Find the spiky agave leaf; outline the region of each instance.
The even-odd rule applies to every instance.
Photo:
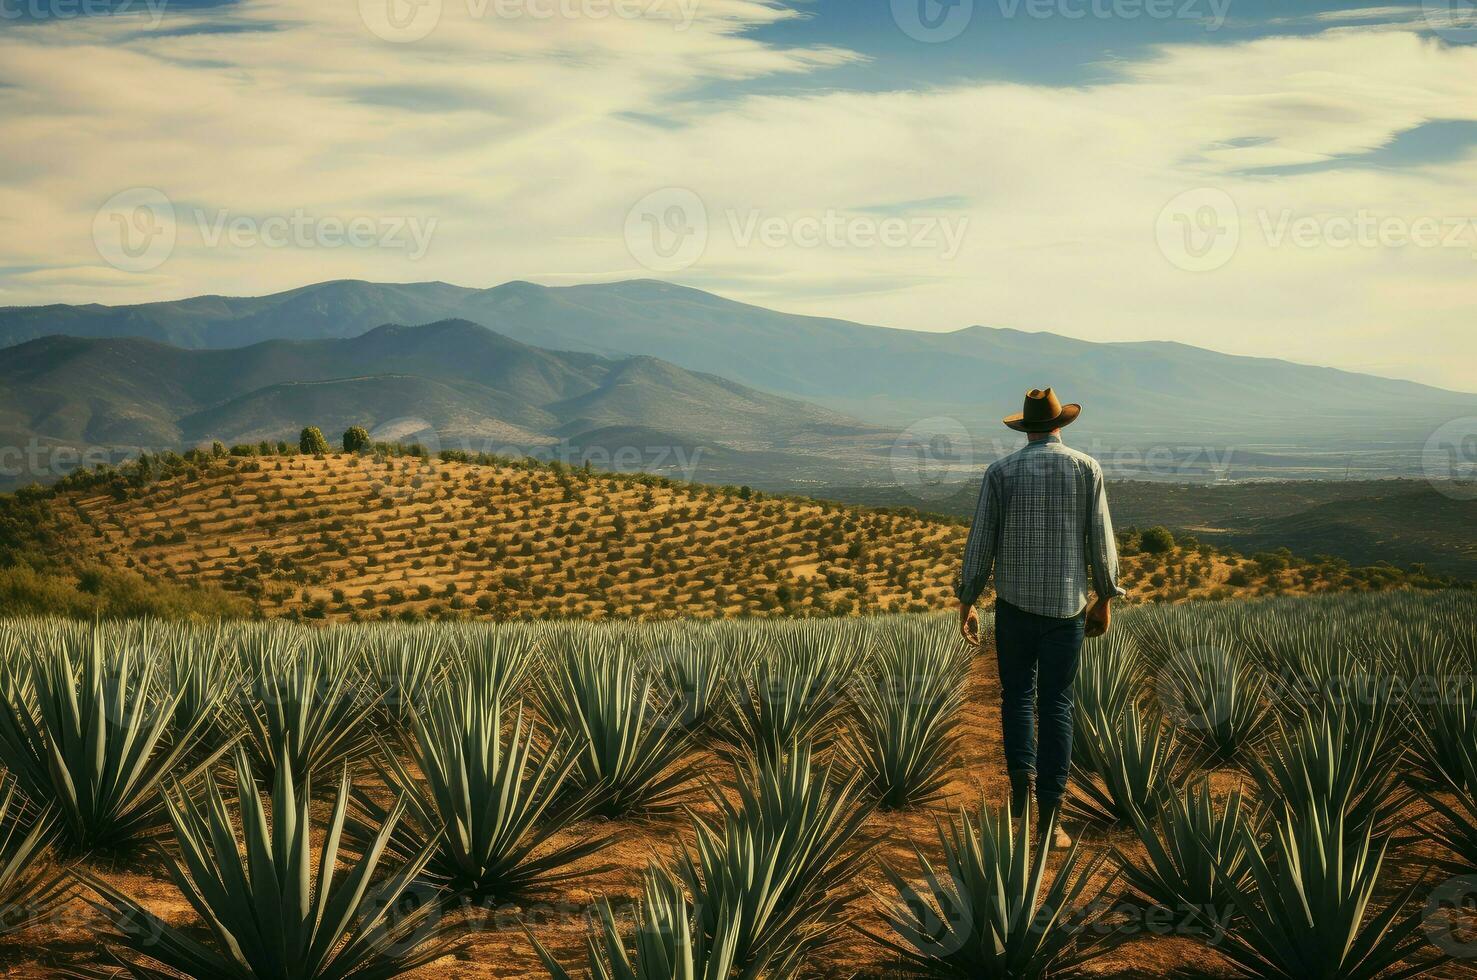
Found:
[[[1125,881],[1152,907],[1170,910],[1182,926],[1210,943],[1218,943],[1234,906],[1226,890],[1245,886],[1249,877],[1243,830],[1257,826],[1240,788],[1234,789],[1217,812],[1207,776],[1178,793],[1161,793],[1157,812],[1133,814],[1132,825],[1144,849],[1144,855],[1129,855],[1115,845],[1111,852]]]
[[[868,670],[853,687],[857,714],[846,744],[848,756],[867,781],[867,788],[885,808],[898,808],[936,800],[948,780],[953,763],[957,762],[957,729],[963,701],[963,683],[969,669],[970,651],[953,633],[944,629],[897,625],[885,632],[879,649]]]
[[[1290,726],[1280,720],[1263,753],[1248,760],[1247,766],[1265,803],[1285,804],[1301,814],[1321,805],[1347,816],[1353,826],[1368,827],[1376,834],[1385,834],[1398,827],[1414,794],[1396,783],[1402,747],[1390,734],[1397,728],[1387,709],[1374,720],[1354,721],[1342,707],[1310,710]]]
[[[672,716],[676,725],[689,732],[705,732],[713,725],[727,703],[730,683],[735,672],[735,660],[711,631],[686,626],[649,631],[645,638],[645,655],[660,683],[664,714]]]
[[[1457,755],[1456,772],[1451,773],[1441,795],[1421,789],[1421,796],[1432,811],[1431,818],[1423,820],[1421,826],[1428,837],[1448,850],[1452,856],[1438,860],[1440,866],[1457,874],[1471,874],[1477,871],[1477,747],[1468,745]]]
[[[1135,640],[1126,628],[1084,642],[1073,687],[1076,716],[1109,719],[1120,717],[1131,701],[1137,700],[1144,690],[1145,674]],[[1092,772],[1094,762],[1084,743],[1074,740],[1071,763],[1085,772]]]
[[[1198,750],[1197,754],[1210,764],[1225,764],[1238,758],[1251,747],[1265,731],[1265,719],[1271,707],[1266,676],[1248,654],[1238,647],[1204,635],[1198,645],[1169,653],[1155,669],[1155,686],[1163,711]]]
[[[253,766],[265,780],[272,781],[278,768],[284,765],[303,780],[358,760],[372,750],[373,740],[366,720],[376,708],[377,699],[366,694],[347,641],[332,639],[306,644],[302,633],[278,630],[249,635],[242,651],[244,677],[236,700]]]
[[[562,738],[570,739],[575,764],[567,798],[593,802],[594,812],[611,817],[638,811],[650,813],[677,807],[698,775],[684,758],[690,744],[690,736],[655,709],[653,683],[621,640],[612,640],[606,646],[597,638],[571,643],[552,659],[542,684],[540,702],[544,714]]]
[[[452,896],[480,902],[511,897],[534,887],[552,885],[605,869],[599,868],[572,870],[570,866],[607,846],[614,836],[582,837],[553,848],[549,841],[585,814],[581,806],[567,806],[551,814],[549,809],[577,761],[564,741],[539,750],[538,743],[547,741],[525,717],[521,703],[516,706],[511,725],[499,697],[497,678],[486,661],[469,663],[459,681],[411,716],[415,735],[408,748],[420,778],[412,776],[393,753],[385,750],[380,776],[404,804],[408,813],[389,840],[390,853],[403,861],[430,848],[431,856],[424,871],[427,879],[447,886]],[[355,789],[356,808],[349,827],[352,839],[371,838],[390,813],[363,790]]]
[[[891,936],[859,930],[915,968],[931,973],[987,980],[1029,980],[1078,966],[1097,955],[1102,934],[1089,935],[1085,929],[1085,910],[1096,906],[1114,880],[1111,876],[1085,900],[1091,881],[1107,855],[1103,852],[1083,863],[1077,843],[1065,855],[1048,888],[1044,882],[1049,850],[1041,848],[1032,855],[1029,804],[1021,820],[1014,824],[1007,810],[981,806],[976,815],[962,809],[951,822],[937,825],[944,866],[938,870],[918,845],[914,847],[920,881],[912,884],[884,861],[882,869],[896,895],[879,898]],[[1056,825],[1052,816],[1042,838],[1049,839]]]
[[[1119,717],[1082,716],[1076,733],[1090,762],[1090,767],[1076,767],[1065,805],[1073,815],[1093,823],[1130,825],[1136,817],[1153,811],[1159,793],[1172,788],[1184,749],[1175,732],[1154,709],[1131,701]]]
[[[815,623],[801,622],[777,627],[772,638],[773,649],[757,657],[736,683],[734,716],[726,735],[734,756],[756,755],[774,761],[792,744],[801,742],[822,748],[832,740],[848,706],[847,695],[852,672],[863,658],[852,642],[859,641],[860,634],[853,635]]]
[[[229,738],[225,725],[221,723],[225,693],[232,689],[234,681],[234,662],[225,649],[225,628],[219,624],[205,627],[175,625],[162,636],[162,668],[157,677],[158,688],[154,697],[167,703],[177,691],[170,727],[170,738],[177,740],[195,735],[199,740],[217,744]]]
[[[719,933],[711,940],[694,926],[697,914],[680,881],[666,868],[653,863],[643,877],[643,895],[636,912],[634,933],[629,943],[623,934],[609,901],[603,897],[595,902],[599,925],[593,925],[587,935],[586,975],[597,980],[728,980],[735,967],[740,919],[728,910],[719,910]],[[529,930],[530,941],[554,980],[573,980],[573,975],[557,961]]]
[[[1454,670],[1448,665],[1441,672],[1425,675],[1433,683],[1414,688],[1408,699],[1412,733],[1407,752],[1413,777],[1430,786],[1454,785],[1477,791],[1477,786],[1468,785],[1465,758],[1477,752],[1477,675]]]
[[[1220,949],[1245,975],[1272,980],[1369,980],[1410,977],[1430,971],[1446,959],[1444,955],[1424,953],[1423,910],[1404,911],[1423,878],[1395,895],[1382,910],[1374,911],[1372,902],[1389,839],[1372,837],[1370,825],[1355,826],[1343,813],[1321,801],[1300,811],[1285,807],[1266,848],[1248,827],[1241,830],[1251,883],[1226,890],[1240,916]]]
[[[420,626],[380,633],[360,648],[364,672],[370,678],[378,703],[378,716],[391,727],[404,731],[409,725],[412,712],[426,705],[437,682],[443,678],[450,649],[450,640],[446,631],[434,626]]]
[[[497,698],[505,704],[517,701],[534,664],[542,635],[541,624],[508,624],[492,628],[478,627],[460,635],[456,659],[465,668],[474,669],[490,680]]]
[[[195,746],[194,730],[168,739],[169,728],[182,691],[162,701],[155,699],[157,663],[121,633],[98,625],[80,639],[83,648],[75,662],[69,640],[35,652],[25,670],[10,675],[0,706],[0,760],[32,801],[53,807],[61,825],[60,845],[73,852],[124,846],[149,836],[165,824],[160,785]],[[224,746],[204,757],[195,771],[210,766],[228,748]],[[104,653],[104,643],[117,644],[111,655]]]
[[[66,870],[50,865],[47,859],[48,848],[57,831],[56,813],[49,808],[34,813],[18,793],[17,780],[6,776],[0,789],[0,937],[41,921],[69,900],[72,893],[70,877]]]
[[[337,871],[350,794],[348,768],[344,769],[316,863],[311,847],[310,778],[298,781],[286,760],[274,773],[270,817],[259,796],[246,752],[235,752],[241,836],[213,775],[206,780],[203,801],[186,796],[167,802],[178,851],[158,849],[171,879],[202,920],[211,940],[203,943],[176,929],[94,875],[78,875],[99,898],[90,903],[106,916],[126,969],[135,977],[179,976],[217,980],[348,980],[377,980],[399,976],[455,951],[435,902],[420,902],[405,910],[402,900],[430,857],[430,848],[377,876],[403,808],[396,806],[344,876]]]
[[[871,812],[855,773],[844,779],[831,768],[813,769],[811,747],[796,743],[777,759],[760,758],[733,788],[734,800],[714,786],[709,792],[719,817],[712,825],[695,816],[696,839],[692,849],[682,854],[674,870],[693,897],[699,928],[710,945],[718,946],[733,928],[737,930],[734,963],[743,976],[788,976],[818,952],[837,941],[847,908],[860,894],[855,885],[873,844],[856,840],[858,832]]]

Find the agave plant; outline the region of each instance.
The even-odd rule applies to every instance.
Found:
[[[73,891],[67,871],[49,865],[46,859],[48,847],[56,832],[55,812],[50,810],[33,813],[19,797],[16,780],[7,776],[0,791],[0,936],[4,936],[42,920],[69,900]]]
[[[488,679],[498,700],[507,705],[517,700],[530,673],[540,641],[540,632],[520,624],[489,629],[478,629],[463,635],[458,644],[457,661],[466,668],[477,671],[479,675]]]
[[[1244,888],[1250,878],[1243,831],[1256,826],[1239,787],[1229,795],[1220,813],[1215,808],[1208,778],[1202,778],[1179,794],[1161,793],[1159,809],[1153,815],[1134,813],[1132,823],[1144,850],[1144,856],[1129,855],[1115,845],[1111,851],[1125,881],[1145,900],[1158,908],[1174,911],[1182,928],[1212,943],[1219,943],[1234,907],[1227,889]]]
[[[225,692],[231,689],[234,678],[232,663],[225,653],[223,628],[217,625],[203,628],[174,629],[163,646],[162,669],[158,676],[158,689],[153,695],[161,701],[170,701],[177,692],[171,719],[170,737],[176,741],[194,736],[197,740],[217,744],[229,738],[225,725],[221,723]]]
[[[1074,683],[1075,712],[1077,716],[1110,719],[1121,717],[1131,701],[1135,701],[1143,690],[1144,673],[1134,641],[1127,630],[1116,630],[1097,638],[1085,641]],[[1071,763],[1084,772],[1093,772],[1094,760],[1081,739],[1074,741]]]
[[[1091,764],[1076,769],[1065,804],[1075,817],[1096,823],[1130,825],[1154,809],[1159,793],[1172,787],[1184,749],[1172,727],[1166,725],[1159,714],[1131,701],[1118,718],[1108,718],[1083,715],[1076,733]]]
[[[859,776],[854,773],[844,779],[831,769],[812,769],[812,748],[794,744],[777,759],[761,758],[733,788],[736,801],[714,787],[709,790],[719,818],[713,826],[695,816],[696,844],[680,858],[674,871],[692,896],[697,927],[709,949],[725,949],[734,943],[733,962],[742,976],[788,976],[818,952],[838,940],[839,926],[851,902],[860,895],[853,884],[864,869],[872,845],[855,840],[871,809],[862,796]]]
[[[696,733],[708,730],[719,716],[727,699],[735,662],[732,651],[706,641],[713,638],[711,634],[699,635],[688,629],[663,631],[648,638],[647,657],[660,680],[665,714],[672,716],[675,724],[686,731]]]
[[[1458,771],[1448,776],[1447,795],[1438,795],[1423,789],[1420,794],[1436,819],[1425,819],[1421,826],[1428,837],[1447,849],[1453,857],[1439,860],[1440,865],[1458,874],[1471,874],[1477,871],[1477,751],[1470,750],[1461,754],[1458,761]]]
[[[1376,720],[1352,724],[1340,707],[1308,712],[1290,727],[1279,720],[1266,752],[1248,761],[1248,768],[1265,802],[1281,802],[1301,814],[1322,806],[1348,817],[1352,825],[1371,828],[1375,833],[1386,833],[1398,825],[1413,794],[1397,784],[1396,775],[1401,748],[1389,735],[1396,727],[1387,712]]]
[[[226,980],[322,980],[392,978],[456,951],[432,901],[407,904],[401,901],[432,855],[430,846],[407,862],[377,875],[403,810],[397,806],[345,876],[338,869],[350,793],[348,768],[344,769],[315,867],[311,842],[310,779],[303,779],[299,790],[288,760],[276,767],[269,816],[256,790],[247,753],[236,751],[235,764],[240,797],[240,837],[214,776],[207,778],[203,801],[184,797],[167,803],[179,855],[158,849],[173,882],[202,919],[211,941],[201,942],[165,922],[92,874],[78,876],[101,900],[89,900],[109,920],[117,956],[131,975],[142,978],[187,977]]]
[[[740,919],[729,912],[719,916],[721,932],[711,941],[693,926],[697,914],[680,881],[668,870],[656,864],[649,867],[643,879],[643,896],[636,913],[633,943],[626,943],[609,902],[603,897],[596,902],[598,926],[587,939],[588,976],[601,980],[727,980],[734,970]],[[529,939],[554,980],[573,980],[571,976],[530,932]],[[634,956],[626,950],[632,945]]]
[[[365,721],[376,708],[376,698],[364,696],[357,672],[350,668],[355,659],[342,641],[330,640],[304,650],[301,633],[274,631],[252,636],[243,651],[245,678],[238,691],[238,709],[244,726],[246,746],[264,779],[271,780],[284,764],[302,780],[338,768],[367,754],[374,745]]]
[[[952,822],[940,825],[937,833],[945,867],[937,869],[917,844],[914,848],[921,884],[912,884],[884,861],[882,871],[896,894],[890,898],[878,897],[883,906],[882,916],[892,935],[860,930],[914,968],[933,974],[992,980],[1030,980],[1078,966],[1098,955],[1103,932],[1087,932],[1084,910],[1096,906],[1114,880],[1113,875],[1089,895],[1090,884],[1106,856],[1104,852],[1083,863],[1075,843],[1065,856],[1048,888],[1044,886],[1048,849],[1040,848],[1033,856],[1029,832],[1029,802],[1020,822],[1014,823],[1005,807],[997,811],[982,805],[976,816],[962,809]],[[1055,828],[1055,815],[1049,819],[1042,839],[1049,840]]]
[[[885,808],[898,808],[932,801],[940,795],[957,760],[957,729],[963,701],[963,683],[969,668],[970,652],[952,633],[936,628],[896,627],[888,631],[868,673],[854,687],[858,719],[851,730],[847,754],[867,780],[868,789]]]
[[[655,710],[652,679],[639,670],[636,659],[620,640],[605,648],[589,642],[571,643],[554,660],[543,680],[541,704],[545,716],[562,736],[573,740],[574,766],[569,795],[593,802],[595,812],[609,817],[637,811],[656,813],[677,807],[697,774],[681,760],[691,742],[689,734],[668,723]]]
[[[1465,760],[1477,753],[1477,676],[1451,671],[1427,675],[1437,681],[1435,691],[1422,690],[1412,693],[1410,718],[1413,737],[1408,742],[1408,753],[1413,777],[1429,786],[1453,785],[1468,789],[1477,789],[1466,783]]]
[[[367,643],[362,648],[364,667],[377,695],[380,715],[391,726],[402,730],[409,725],[412,712],[428,702],[431,692],[443,675],[449,644],[446,632],[435,628],[419,628],[410,630],[398,630],[381,644]]]
[[[544,740],[518,704],[510,726],[499,698],[497,677],[485,660],[469,664],[461,683],[437,696],[423,711],[412,714],[415,737],[408,750],[421,778],[412,777],[393,752],[386,751],[379,776],[395,792],[408,814],[388,840],[388,852],[403,862],[429,849],[425,877],[450,888],[453,897],[482,901],[507,898],[535,886],[554,884],[603,869],[570,870],[571,865],[609,845],[612,836],[582,837],[551,848],[549,841],[585,813],[579,806],[566,807],[550,818],[549,807],[578,761],[563,742],[540,752],[535,745]],[[391,812],[362,790],[355,789],[356,812],[350,823],[351,839],[372,840]]]
[[[194,729],[169,739],[169,728],[183,691],[161,702],[150,696],[157,690],[156,663],[121,633],[98,627],[85,634],[80,652],[65,642],[36,653],[24,669],[18,669],[7,678],[4,698],[0,700],[0,760],[30,799],[55,810],[60,824],[62,846],[74,852],[123,846],[148,837],[165,824],[159,786],[195,746]],[[197,771],[211,765],[226,749],[222,746],[198,764]],[[104,653],[104,642],[117,643],[110,656]]]
[[[1266,696],[1267,681],[1263,672],[1239,646],[1206,643],[1170,653],[1156,668],[1155,684],[1163,711],[1199,750],[1199,754],[1210,764],[1223,764],[1237,759],[1264,732],[1264,720],[1271,706]]]
[[[1245,975],[1273,980],[1374,980],[1381,977],[1411,977],[1439,966],[1445,956],[1424,953],[1423,909],[1404,910],[1425,877],[1393,896],[1384,908],[1375,912],[1372,902],[1389,839],[1372,837],[1370,825],[1355,826],[1341,811],[1320,801],[1303,810],[1285,808],[1266,849],[1248,827],[1241,833],[1251,885],[1226,889],[1240,917],[1220,949]]]
[[[776,631],[773,650],[757,658],[736,685],[734,719],[727,734],[736,755],[751,754],[776,761],[789,745],[799,742],[823,747],[832,737],[847,708],[848,685],[855,662],[860,659],[844,632],[813,623],[798,623]]]

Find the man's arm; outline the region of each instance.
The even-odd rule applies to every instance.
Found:
[[[1092,496],[1089,513],[1087,543],[1094,589],[1099,600],[1089,608],[1086,636],[1098,636],[1107,632],[1110,624],[1110,600],[1127,593],[1118,585],[1119,564],[1114,533],[1106,495],[1105,482],[1100,468],[1094,468],[1092,480]]]
[[[959,604],[961,631],[967,641],[977,645],[979,641],[977,619],[973,606],[988,582],[993,565],[999,535],[1001,516],[1001,495],[998,485],[998,471],[990,466],[984,475],[969,536],[966,543],[961,570],[955,586],[955,594]]]

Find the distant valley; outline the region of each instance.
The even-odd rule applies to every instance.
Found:
[[[1108,494],[1115,524],[1119,527],[1164,525],[1177,535],[1189,535],[1223,548],[1249,554],[1286,548],[1305,558],[1328,554],[1361,566],[1384,561],[1403,566],[1419,563],[1441,574],[1477,581],[1477,499],[1468,488],[1416,480],[1340,481],[1269,481],[1210,486],[1109,479]],[[829,499],[886,507],[911,507],[925,513],[965,520],[974,512],[978,481],[930,487],[926,498],[906,486],[830,487],[819,492]]]

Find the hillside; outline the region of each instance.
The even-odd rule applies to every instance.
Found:
[[[1429,433],[1452,418],[1477,414],[1477,395],[1265,358],[1232,356],[1170,342],[1091,343],[1048,333],[974,326],[947,333],[929,333],[777,312],[672,284],[640,280],[558,288],[517,281],[484,290],[433,283],[401,284],[337,281],[258,298],[207,297],[129,307],[81,306],[0,309],[0,345],[60,333],[99,337],[136,336],[185,347],[229,348],[277,338],[304,340],[351,337],[385,322],[424,323],[455,317],[475,322],[528,345],[614,357],[645,355],[787,397],[803,399],[877,425],[903,427],[936,415],[955,418],[984,439],[1000,436],[996,420],[1018,403],[1021,391],[1046,383],[1087,407],[1077,431],[1117,447],[1151,445],[1237,451],[1231,475],[1341,475],[1350,464],[1371,476],[1412,472]]]
[[[378,428],[409,420],[433,434],[434,446],[472,451],[527,449],[568,441],[592,445],[596,432],[634,426],[664,434],[665,443],[752,452],[829,445],[832,439],[869,435],[885,449],[892,439],[837,413],[640,355],[616,359],[530,347],[462,319],[416,327],[382,326],[351,339],[299,341],[275,340],[231,350],[184,349],[147,340],[49,337],[0,350],[0,433],[6,444],[181,448],[217,440],[232,443],[293,438],[306,418],[333,432],[358,423]]]
[[[169,468],[157,483],[103,475],[84,487],[75,479],[58,491],[34,493],[36,511],[9,524],[19,534],[34,526],[33,549],[68,555],[73,565],[133,570],[152,580],[215,588],[251,598],[264,614],[335,618],[416,618],[428,616],[642,618],[741,616],[923,610],[946,607],[966,529],[956,522],[662,480],[502,462],[495,465],[404,456],[294,455],[203,459]],[[1156,554],[1126,553],[1123,577],[1135,601],[1361,589],[1404,584],[1400,574],[1355,574],[1305,563],[1233,561],[1203,546]]]
[[[1328,554],[1359,566],[1387,562],[1403,566],[1420,563],[1439,573],[1477,581],[1477,499],[1421,480],[1349,481],[1262,481],[1215,486],[1110,479],[1108,492],[1115,523],[1118,527],[1163,525],[1177,534],[1190,534],[1223,548],[1248,553],[1286,548],[1305,558]],[[815,491],[816,497],[880,507],[914,507],[926,513],[966,520],[974,511],[978,482],[932,487],[926,501],[902,486],[833,487]]]

